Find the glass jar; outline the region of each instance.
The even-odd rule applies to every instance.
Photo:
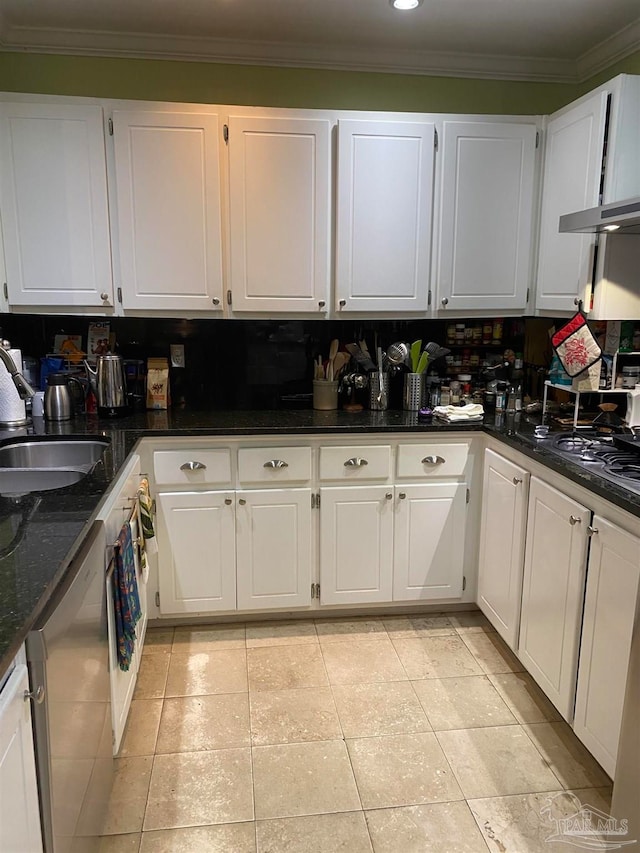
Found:
[[[443,385],[440,390],[440,406],[447,406],[451,404],[451,398],[450,387],[447,385]]]
[[[459,405],[460,401],[461,393],[461,384],[458,380],[454,380],[450,382],[450,393],[451,397],[450,402],[451,405]]]
[[[456,340],[456,323],[449,323],[446,328],[446,334],[447,344],[455,344]]]
[[[465,323],[459,324],[461,323],[455,325],[455,341],[456,345],[460,345],[464,344],[465,336]]]

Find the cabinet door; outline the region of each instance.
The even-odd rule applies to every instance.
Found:
[[[467,122],[444,122],[438,277],[438,309],[495,311],[520,310],[526,308],[531,266],[536,128],[534,124]]]
[[[337,307],[341,312],[358,311],[427,311],[431,249],[435,125],[423,122],[343,121],[338,121],[338,156],[336,282]]]
[[[87,105],[5,103],[0,105],[0,187],[9,301],[13,305],[113,307],[113,292],[102,107]]]
[[[532,476],[530,483],[521,620],[518,655],[528,670],[563,716],[570,722],[573,716],[587,549],[587,529],[591,513],[586,508],[537,478]]]
[[[120,268],[123,308],[205,311],[222,310],[222,272],[218,117],[214,114],[176,113],[126,110],[113,112]]]
[[[231,288],[233,311],[287,312],[326,312],[329,284],[330,232],[330,123],[326,120],[310,119],[229,116],[229,176]]]
[[[390,488],[382,486],[356,487],[321,488],[320,531],[320,579],[322,604],[345,604],[392,600],[393,520],[393,494]]]
[[[485,450],[484,462],[481,533],[479,556],[478,605],[498,632],[512,649],[516,650],[520,618],[528,495],[529,473],[491,450]]]
[[[393,600],[433,599],[447,599],[460,597],[463,589],[463,573],[466,513],[466,483],[429,483],[422,485],[396,486],[395,492]]]
[[[42,847],[30,703],[24,699],[24,693],[29,690],[27,667],[23,664],[18,664],[0,694],[0,850],[15,853],[40,853]]]
[[[592,523],[596,531],[591,539],[575,710],[574,731],[611,777],[614,778],[625,690],[640,578],[640,540],[597,515]]]
[[[599,198],[607,101],[607,93],[596,93],[567,111],[551,117],[547,127],[541,210],[538,267],[536,293],[536,308],[548,311],[574,311],[578,300],[583,300],[588,309],[587,296],[592,278],[594,236],[586,234],[560,234],[558,230],[561,215],[596,206],[599,202]]]
[[[159,540],[159,577],[160,609],[162,614],[209,612],[236,609],[234,492],[182,492],[178,493],[162,493],[158,496],[159,516],[158,536]]]
[[[238,610],[309,606],[311,601],[312,544],[311,525],[311,489],[277,489],[260,491],[237,491],[236,529],[237,543],[237,592]]]

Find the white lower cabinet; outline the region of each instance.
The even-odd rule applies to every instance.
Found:
[[[528,472],[491,450],[485,450],[484,463],[478,583],[478,605],[508,645],[515,650],[517,646],[520,620],[529,481],[530,476]]]
[[[458,598],[463,592],[464,537],[466,509],[466,483],[431,483],[395,487],[393,586],[393,600],[401,600]]]
[[[236,526],[237,590],[237,608],[242,610],[309,606],[311,600],[312,562],[312,526],[311,489],[292,489],[250,490],[237,492]]]
[[[320,583],[322,604],[342,604],[392,601],[393,541],[393,487],[379,485],[369,486],[328,487],[321,489],[320,530]]]
[[[236,606],[236,580],[235,557],[236,552],[234,491],[203,491],[159,493],[158,497],[159,521],[158,531],[159,545],[159,581],[160,607],[162,614],[183,614],[234,610]]]
[[[575,693],[577,665],[583,602],[590,510],[533,476],[530,485],[519,650],[520,659],[565,719],[572,721]]]
[[[595,516],[592,525],[594,532],[592,536],[588,569],[575,708],[574,731],[610,776],[614,777],[630,651],[640,579],[640,538],[632,535],[599,516]]]
[[[0,693],[0,850],[15,853],[40,853],[43,849],[41,835],[30,702],[24,698],[29,689],[27,666],[23,663],[18,663]]]

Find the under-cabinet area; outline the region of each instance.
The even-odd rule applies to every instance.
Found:
[[[491,444],[485,452],[478,582],[478,605],[567,722],[607,772],[614,778],[633,630],[636,624],[640,571],[640,527],[637,520],[558,475],[545,471],[525,456]]]
[[[291,442],[248,439],[234,442],[145,440],[141,447],[143,466],[152,472],[158,512],[157,617],[265,610],[399,604],[420,601],[473,602],[477,524],[470,501],[479,463],[479,438],[462,434],[429,440],[384,435],[374,442],[338,437]]]

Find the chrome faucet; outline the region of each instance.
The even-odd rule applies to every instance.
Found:
[[[8,351],[10,344],[8,340],[0,340],[0,359],[4,364],[8,372],[9,372],[21,399],[25,400],[34,396],[36,392],[18,369],[13,359]]]

